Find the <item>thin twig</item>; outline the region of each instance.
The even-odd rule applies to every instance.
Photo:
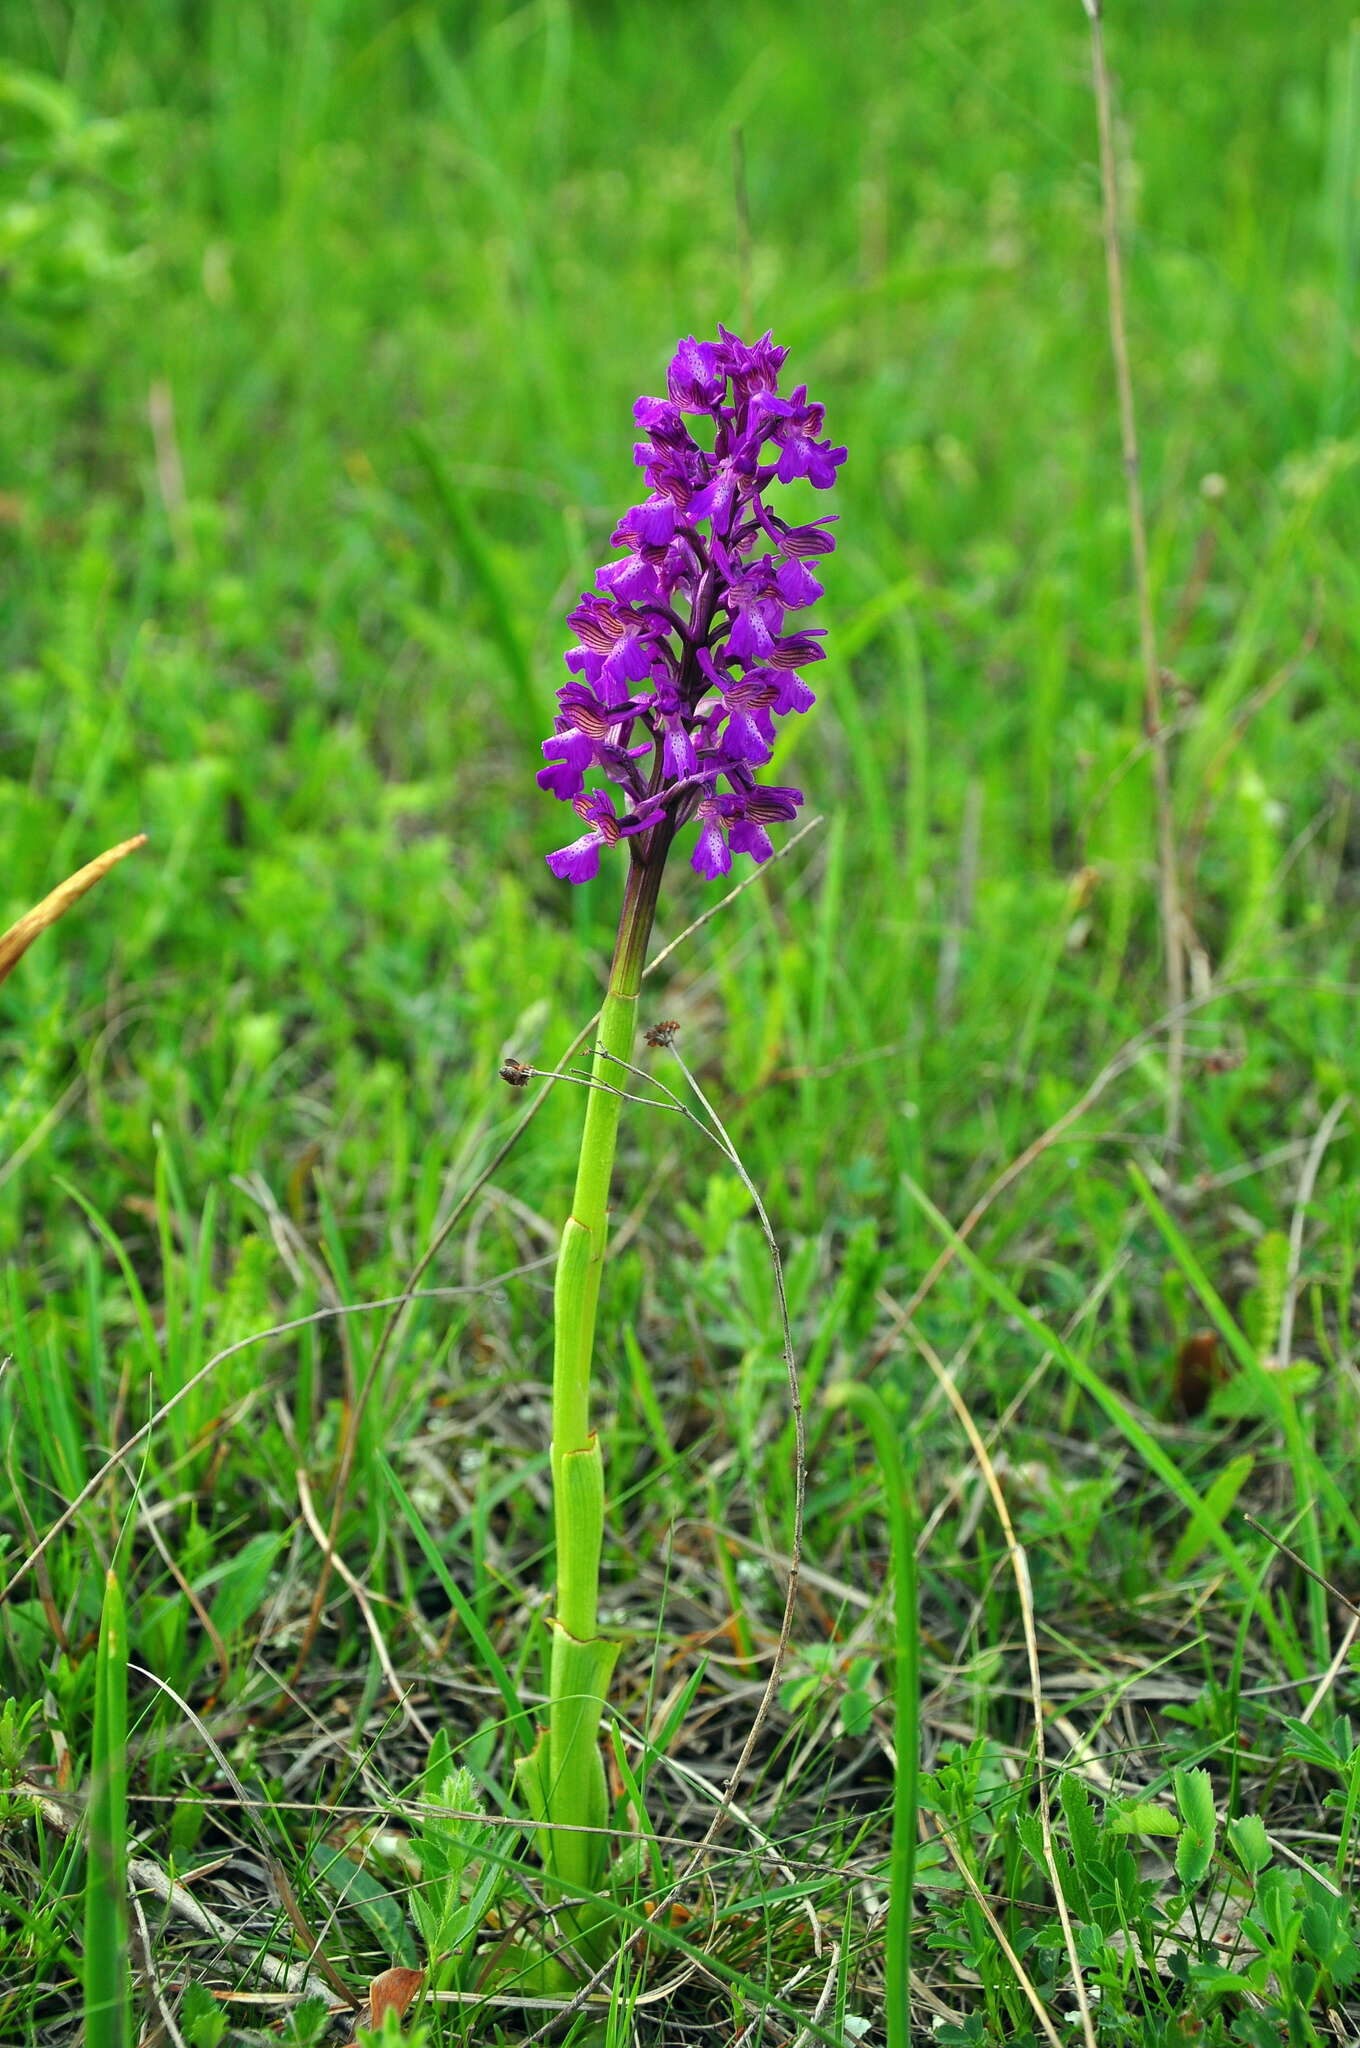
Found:
[[[130,1664],[129,1672],[152,1683],[174,1703],[194,1730],[205,1750],[209,1753],[242,1806],[244,1816],[259,1842],[284,1914],[309,1952],[309,1960],[345,2006],[353,2006],[356,2000],[305,1921],[285,1867],[275,1852],[261,1814],[248,1804],[243,1783],[206,1723],[164,1677],[144,1667]]]
[[[1360,1616],[1360,1606],[1330,1581],[1317,1571],[1291,1547],[1283,1541],[1248,1511],[1242,1510],[1242,1517],[1248,1526],[1264,1537],[1277,1551],[1342,1605],[1354,1616]]]
[[[960,840],[958,875],[953,904],[941,937],[935,1003],[937,1025],[947,1029],[953,1020],[964,939],[972,924],[978,875],[984,790],[981,778],[973,775],[966,788]]]
[[[1133,383],[1128,343],[1118,213],[1118,190],[1109,76],[1103,41],[1102,0],[1081,0],[1090,24],[1092,66],[1098,121],[1103,233],[1111,346],[1117,391],[1123,465],[1125,473],[1143,681],[1145,725],[1151,745],[1156,807],[1160,917],[1169,1008],[1174,1019],[1184,1002],[1186,982],[1181,892],[1153,608]],[[1168,1042],[1168,1098],[1165,1130],[1168,1151],[1177,1144],[1182,1106],[1184,1051],[1184,1026],[1173,1022]]]
[[[195,556],[194,537],[183,462],[177,429],[172,387],[166,378],[153,381],[148,394],[147,412],[153,440],[154,464],[158,487],[176,555],[181,563],[192,564]]]
[[[719,1117],[673,1044],[670,1051],[709,1121],[710,1128],[750,1196],[767,1243],[773,1272],[794,1431],[794,1507],[784,1611],[767,1681],[745,1741],[708,1830],[692,1856],[685,1875],[691,1874],[715,1839],[728,1813],[730,1799],[744,1774],[772,1706],[792,1632],[801,1565],[807,1475],[805,1423],[780,1251],[764,1202]]]
[[[1290,1364],[1307,1214],[1324,1154],[1339,1122],[1350,1104],[1349,1094],[1342,1094],[1333,1104],[1319,1124],[1309,1148],[1300,1177],[1290,1228],[1288,1262],[1276,1347],[1276,1362],[1281,1370]]]
[[[145,1983],[164,2035],[173,2048],[186,2048],[186,2044],[179,2030],[156,1968],[151,1932],[141,1900],[135,1891],[131,1891],[130,1904],[133,1923],[132,1946],[137,1974]]]
[[[1330,1664],[1302,1709],[1299,1718],[1305,1723],[1309,1722],[1331,1693],[1341,1672],[1347,1668],[1356,1639],[1360,1632],[1360,1615],[1353,1608],[1345,1630]]]
[[[1068,1108],[1028,1144],[997,1175],[972,1206],[956,1231],[960,1245],[966,1241],[997,1200],[1092,1107],[1114,1081],[1136,1065],[1145,1050],[1164,1032],[1183,1031],[1188,1016],[1255,984],[1244,983],[1224,987],[1190,999],[1127,1041]],[[956,1255],[957,1245],[946,1243],[906,1303],[897,1313],[893,1326],[875,1346],[869,1361],[876,1364],[892,1347],[899,1330],[912,1319]]]

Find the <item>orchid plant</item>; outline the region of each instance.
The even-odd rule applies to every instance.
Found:
[[[820,631],[786,623],[823,595],[811,565],[834,549],[829,519],[791,525],[766,503],[772,486],[804,479],[818,491],[832,487],[846,452],[822,438],[824,412],[801,385],[782,396],[777,385],[787,352],[767,335],[750,346],[721,326],[717,341],[682,340],[669,366],[666,398],[640,397],[633,411],[644,436],[634,449],[649,495],[621,517],[610,539],[623,554],[600,569],[568,618],[575,637],[539,784],[575,810],[586,831],[546,859],[556,877],[576,884],[596,876],[603,851],[625,845],[629,866],[587,1098],[575,1191],[556,1266],[551,1466],[557,1555],[546,1726],[519,1772],[523,1795],[541,1828],[543,1858],[578,1954],[593,1961],[607,1916],[598,1904],[610,1817],[599,1730],[618,1645],[599,1633],[597,1603],[606,1496],[601,1451],[591,1420],[591,1365],[621,1098],[617,1085],[633,1055],[640,984],[663,872],[673,842],[697,821],[691,864],[704,879],[724,877],[738,853],[762,863],[773,850],[767,827],[794,817],[803,793],[757,779],[772,755],[777,717],[806,711],[815,700],[800,672],[823,657]]]

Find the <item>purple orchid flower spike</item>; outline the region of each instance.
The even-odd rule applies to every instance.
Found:
[[[634,415],[646,437],[634,450],[650,494],[620,518],[611,539],[625,554],[601,568],[568,619],[576,636],[538,784],[572,806],[589,830],[547,860],[557,877],[579,883],[596,875],[602,851],[627,838],[640,859],[649,829],[665,820],[669,836],[696,818],[700,827],[691,865],[706,879],[726,875],[736,853],[764,862],[773,850],[765,825],[792,818],[804,798],[798,789],[759,784],[754,772],[772,757],[776,718],[809,709],[815,698],[797,671],[824,657],[818,628],[786,629],[789,613],[804,613],[823,593],[809,563],[835,548],[826,519],[794,527],[766,505],[769,486],[804,479],[818,491],[831,487],[847,451],[821,438],[825,413],[801,385],[782,398],[776,388],[786,353],[768,334],[750,346],[721,326],[717,342],[682,339],[667,372],[667,398],[639,398]],[[712,421],[711,453],[690,433],[687,415]],[[586,786],[591,775],[603,777],[613,791]]]
[[[794,526],[765,502],[771,484],[797,482],[828,489],[846,452],[822,438],[823,411],[801,386],[782,398],[777,387],[786,352],[767,334],[751,347],[721,327],[718,341],[681,340],[668,370],[665,398],[639,398],[634,414],[645,437],[634,450],[648,493],[618,521],[611,539],[620,556],[600,569],[569,615],[574,636],[538,783],[572,808],[585,830],[547,859],[553,874],[575,884],[591,880],[608,850],[629,843],[615,945],[587,1091],[578,1168],[555,1279],[551,1458],[556,1573],[548,1659],[547,1720],[516,1772],[525,1808],[541,1825],[539,1848],[563,1946],[592,1968],[608,1961],[615,1933],[608,1874],[611,1805],[599,1736],[618,1643],[599,1631],[599,1587],[606,1504],[603,1452],[591,1418],[592,1359],[621,1103],[620,1074],[630,1072],[647,950],[669,849],[679,831],[697,825],[691,865],[708,881],[724,877],[739,854],[763,863],[774,852],[768,828],[795,818],[802,791],[758,778],[773,760],[777,719],[809,709],[815,698],[799,671],[824,658],[820,632],[798,620],[823,594],[814,565],[835,547],[825,518]],[[516,1085],[529,1070],[510,1060],[501,1073]]]

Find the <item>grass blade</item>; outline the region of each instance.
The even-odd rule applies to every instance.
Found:
[[[127,1700],[128,1646],[122,1593],[115,1572],[108,1571],[96,1658],[96,1691],[87,1840],[84,1931],[84,2015],[86,2048],[128,2048],[132,2033],[128,1941],[127,1874]]]
[[[514,689],[516,723],[522,737],[535,744],[550,723],[549,708],[536,691],[530,660],[517,626],[514,608],[485,538],[429,437],[413,427],[407,437],[430,485],[460,559],[485,602],[487,625],[500,651]]]

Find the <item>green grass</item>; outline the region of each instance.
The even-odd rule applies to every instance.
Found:
[[[574,598],[633,492],[631,400],[658,385],[673,341],[755,307],[848,446],[817,705],[779,759],[826,822],[675,953],[650,985],[777,1229],[807,1404],[806,1572],[780,1689],[703,1878],[676,1887],[755,1717],[780,1627],[796,1482],[774,1274],[740,1176],[684,1119],[629,1109],[601,1314],[607,1604],[624,1629],[610,1748],[632,1948],[559,2040],[883,2040],[895,1631],[882,1474],[822,1393],[841,1377],[870,1379],[905,1438],[919,1496],[922,1714],[911,2026],[922,2041],[1081,2039],[1078,1975],[1097,2042],[1326,2043],[1360,2018],[1353,1854],[1360,1786],[1349,1609],[1243,1519],[1243,1509],[1344,1594],[1357,1596],[1357,1114],[1357,953],[1360,43],[1342,6],[1110,6],[1130,321],[1183,884],[1197,952],[1180,1148],[1168,1159],[1155,825],[1108,335],[1087,31],[1079,1],[662,7],[17,1],[0,26],[0,562],[0,927],[100,849],[145,828],[151,841],[37,943],[0,992],[0,1522],[4,1581],[48,1538],[0,1610],[0,2040],[73,2040],[81,2018],[86,1897],[110,1913],[109,1862],[86,1862],[82,1814],[106,1781],[105,1572],[117,1562],[128,1659],[128,1853],[188,1886],[229,1940],[139,1890],[131,1941],[139,2024],[168,2011],[188,2044],[309,2038],[287,1987],[366,1986],[478,1897],[477,1923],[409,2035],[518,2044],[553,2015],[497,1987],[542,1920],[509,1774],[540,1693],[551,1265],[582,1109],[561,1086],[467,1209],[388,1334],[389,1301],[516,1122],[504,1054],[552,1068],[598,1004],[620,877],[568,893],[544,867],[562,815],[532,784]],[[901,1316],[975,1202],[1104,1075],[1089,1103],[1003,1187],[913,1312],[986,1440],[1028,1570],[1017,1573],[969,1445]],[[435,1732],[477,1790],[462,1823],[426,1810]],[[680,860],[662,898],[661,944],[715,901]],[[1212,1328],[1222,1379],[1186,1409],[1176,1356]],[[746,277],[732,173],[739,128],[752,233]],[[1037,1759],[1026,1622],[1036,1641],[1047,1768]],[[174,1402],[99,1485],[105,1459]]]

